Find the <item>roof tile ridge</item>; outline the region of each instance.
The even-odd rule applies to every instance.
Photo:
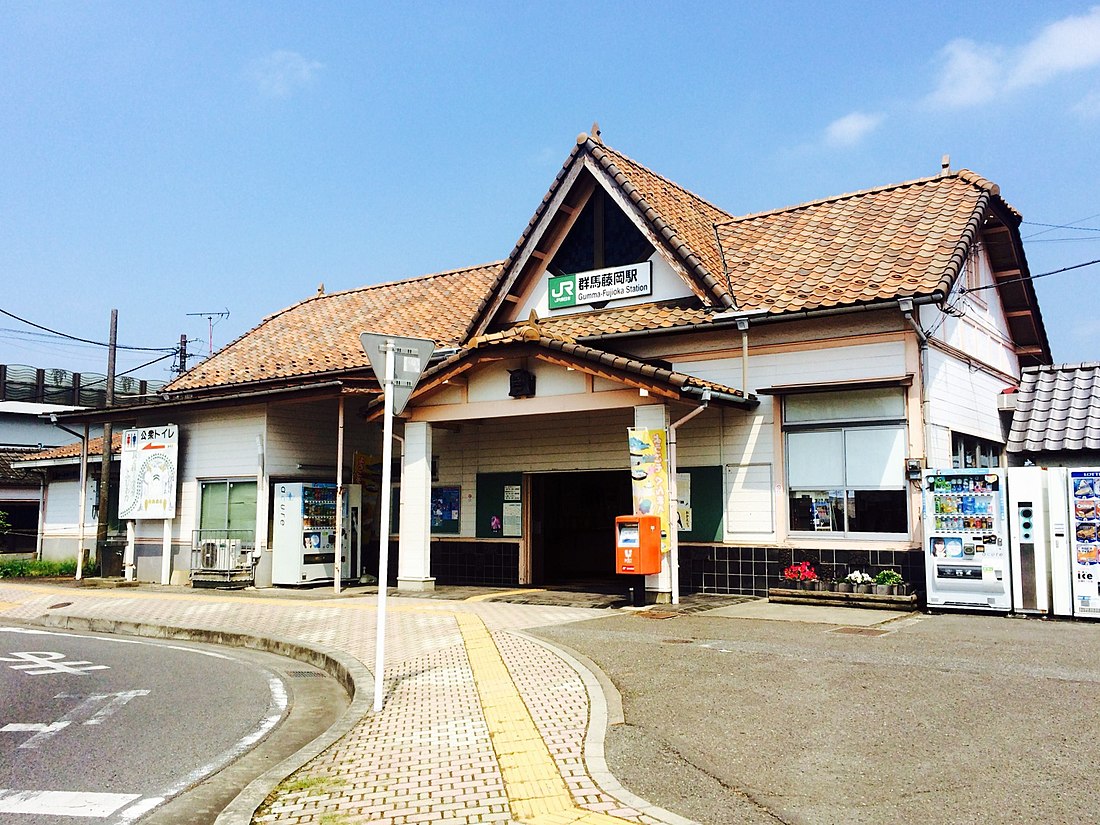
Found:
[[[386,288],[443,277],[454,275],[479,269],[487,269],[500,266],[503,262],[499,260],[488,263],[459,267],[442,271],[394,279],[374,284],[369,284],[329,293],[324,293],[312,295],[285,309],[272,314],[269,318],[310,302],[336,297],[343,296],[354,293]]]
[[[597,143],[592,141],[593,146],[596,146],[608,153],[617,157],[637,167],[646,173],[681,191],[710,208],[732,219],[736,216],[686,187],[655,171],[622,152],[601,142]]]
[[[587,318],[602,314],[610,314],[618,312],[639,310],[644,307],[665,307],[675,305],[683,305],[701,302],[697,296],[691,295],[664,299],[642,304],[630,304],[621,306],[593,309],[556,316],[549,316],[538,319],[543,322],[549,322],[566,321],[578,318]],[[518,320],[511,324],[508,329],[527,322]]]
[[[940,174],[838,194],[764,211],[738,216],[729,221],[717,224],[718,228],[737,223],[769,217],[781,214],[868,196],[901,189],[932,184],[943,181],[958,179],[990,194],[999,194],[999,187],[969,170],[962,170],[946,174]],[[987,187],[979,185],[976,181],[981,181],[990,185]],[[963,172],[967,173],[967,177],[963,177]]]

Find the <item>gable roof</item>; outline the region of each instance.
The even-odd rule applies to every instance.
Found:
[[[172,393],[361,370],[371,376],[369,363],[361,347],[359,335],[364,331],[378,331],[432,339],[442,346],[460,345],[471,314],[499,273],[499,262],[329,294],[321,293],[265,318],[259,325],[166,386],[163,392]]]
[[[77,441],[69,444],[24,455],[19,462],[37,462],[60,463],[68,459],[74,459],[79,460],[81,455],[81,442]],[[103,446],[104,440],[102,436],[88,438],[88,454],[89,458],[95,457],[101,460],[103,453]],[[112,458],[118,460],[122,445],[122,433],[117,431],[112,434],[111,445]]]
[[[781,313],[948,292],[960,272],[971,242],[976,239],[997,187],[974,173],[963,171],[840,196],[739,218],[716,227],[730,282],[739,310]]]
[[[1023,370],[1007,447],[1010,453],[1064,451],[1100,450],[1100,362],[1029,367]]]
[[[641,222],[680,266],[686,275],[688,285],[705,304],[729,308],[734,303],[722,277],[721,256],[714,233],[715,223],[732,219],[733,215],[602,143],[599,137],[581,133],[576,144],[511,252],[503,263],[499,280],[478,308],[469,328],[469,335],[481,334],[490,328],[506,296],[514,290],[521,289],[530,270],[525,254],[536,241],[535,233],[568,182],[575,182],[580,167],[589,161],[608,185],[634,207]]]
[[[40,476],[26,469],[13,466],[14,463],[24,460],[28,457],[41,451],[36,447],[0,447],[0,487],[7,486],[27,486],[32,485],[37,486],[41,481]]]

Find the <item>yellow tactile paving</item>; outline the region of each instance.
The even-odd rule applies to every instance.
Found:
[[[494,749],[513,815],[522,822],[534,825],[566,825],[570,823],[597,825],[627,822],[621,819],[583,810],[577,807],[509,672],[491,635],[479,617],[455,612],[454,617],[460,629]]]
[[[12,608],[19,606],[19,603],[5,602],[0,602],[0,613]]]
[[[545,590],[540,588],[525,588],[503,591],[496,591],[467,598],[463,601],[470,602],[476,602],[489,601],[498,597],[541,592],[545,592]]]

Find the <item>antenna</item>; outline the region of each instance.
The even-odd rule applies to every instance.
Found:
[[[213,355],[213,340],[212,335],[214,323],[213,318],[226,319],[230,317],[230,312],[227,307],[224,311],[214,311],[186,313],[187,316],[204,317],[208,319],[208,340],[209,356]]]

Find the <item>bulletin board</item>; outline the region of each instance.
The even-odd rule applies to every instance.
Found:
[[[477,538],[519,538],[522,532],[521,523],[522,503],[521,499],[522,481],[522,473],[478,473],[476,480],[476,511],[475,534]]]
[[[431,496],[430,533],[435,534],[458,534],[460,530],[460,520],[461,488],[457,486],[432,486]]]
[[[704,467],[679,467],[676,471],[690,475],[691,530],[681,530],[678,534],[678,540],[704,542],[723,540],[723,469],[717,465]]]

